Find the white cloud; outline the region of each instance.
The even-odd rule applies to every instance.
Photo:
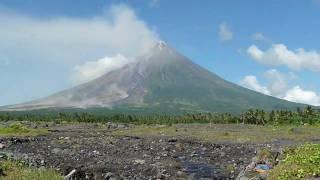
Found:
[[[261,33],[256,33],[251,36],[253,40],[257,40],[258,41],[266,39],[265,38],[263,34]]]
[[[71,79],[74,84],[84,83],[97,78],[103,75],[104,74],[116,69],[123,67],[125,65],[130,62],[130,60],[122,55],[119,54],[113,57],[105,57],[96,61],[91,61],[84,63],[85,64],[75,66],[73,70],[72,79]]]
[[[266,42],[270,42],[270,39],[266,37],[263,33],[259,32],[252,34],[251,37],[253,40],[258,41]]]
[[[268,83],[266,86],[259,83],[256,76],[250,75],[251,76],[246,76],[240,81],[240,85],[241,85],[249,89],[260,92],[264,94],[273,96],[278,98],[283,99],[294,102],[307,104],[319,106],[320,104],[320,95],[313,91],[309,90],[305,90],[303,89],[299,86],[298,85],[292,86],[291,87],[289,83],[292,78],[295,78],[293,74],[291,73],[285,74],[278,71],[274,69],[271,69],[264,73],[265,78],[267,79]]]
[[[264,54],[264,52],[263,52],[258,48],[254,45],[253,45],[249,47],[247,51],[247,52],[251,57],[252,58],[256,60],[258,60],[262,59],[262,58]]]
[[[233,39],[233,33],[225,22],[221,24],[220,23],[219,30],[219,36],[222,41],[228,41]]]
[[[237,54],[238,52],[241,56],[242,55],[244,51],[243,50],[242,48],[238,48],[237,50]]]
[[[267,86],[272,95],[277,96],[277,97],[282,96],[285,91],[287,90],[289,85],[288,82],[295,78],[293,73],[285,74],[278,71],[274,69],[270,69],[264,73],[264,76],[268,82],[268,84]]]
[[[88,60],[106,56],[114,56],[117,52],[129,57],[144,53],[158,39],[156,34],[147,26],[145,22],[139,19],[136,15],[133,9],[125,5],[121,4],[112,6],[99,16],[83,18],[67,17],[62,17],[40,18],[4,11],[0,12],[0,53],[5,56],[11,61],[17,60],[26,61],[31,59],[34,61],[49,61],[57,63],[66,63],[73,64],[82,63]]]
[[[251,58],[255,60],[260,63],[270,65],[279,66],[284,65],[293,70],[300,70],[305,69],[317,72],[320,72],[320,54],[316,51],[307,51],[302,48],[301,48],[294,50],[290,50],[283,44],[273,44],[272,47],[265,51],[260,50],[257,46],[253,45],[248,48],[247,51]]]
[[[264,86],[260,85],[260,84],[255,76],[249,75],[250,76],[246,76],[241,80],[240,85],[241,85],[252,90],[263,93],[264,94],[269,95],[270,93],[270,92],[266,86]]]
[[[54,63],[64,67],[69,67],[73,77],[65,79],[71,79],[73,84],[87,81],[96,78],[101,75],[128,62],[134,58],[124,58],[138,56],[149,50],[155,43],[158,39],[157,34],[148,27],[146,23],[137,17],[133,9],[123,4],[111,6],[104,12],[97,16],[84,18],[66,17],[61,16],[48,18],[39,18],[6,11],[0,11],[0,55],[7,58],[6,65],[10,62],[24,62],[24,64],[40,64],[50,68],[50,64]]]
[[[149,5],[150,8],[154,8],[159,6],[160,4],[160,0],[150,0]]]
[[[319,106],[320,104],[320,94],[318,94],[312,91],[303,90],[301,87],[297,86],[296,86],[291,89],[289,89],[286,93],[285,97],[283,98],[289,101],[297,102],[314,105]]]

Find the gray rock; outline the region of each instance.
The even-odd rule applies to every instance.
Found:
[[[177,142],[177,139],[175,138],[171,138],[167,141],[170,142]]]
[[[195,180],[196,178],[195,179],[196,174],[194,173],[190,174],[187,178],[189,180]]]
[[[52,148],[52,153],[55,154],[59,154],[62,150],[59,148],[54,148],[53,150]]]
[[[109,172],[105,174],[104,177],[106,180],[116,179],[115,178],[115,177],[114,173],[110,172]]]
[[[124,128],[127,127],[123,124],[118,124],[117,128]]]
[[[220,157],[224,157],[226,154],[226,153],[222,151],[219,153]]]
[[[137,159],[133,161],[136,163],[134,164],[141,164],[141,165],[145,163],[145,160]]]
[[[182,171],[177,171],[177,173],[176,173],[178,177],[183,177],[187,175]]]

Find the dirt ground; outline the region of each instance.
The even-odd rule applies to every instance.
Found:
[[[248,134],[252,126],[245,126],[241,128],[236,125],[199,125],[151,126],[138,126],[122,124],[108,123],[104,124],[67,124],[61,125],[50,124],[41,126],[48,129],[49,133],[33,137],[0,137],[0,142],[7,146],[1,150],[16,159],[20,160],[31,166],[42,167],[51,167],[66,175],[75,169],[75,173],[72,177],[76,179],[235,179],[239,172],[250,163],[256,152],[260,148],[281,148],[298,144],[307,141],[319,141],[320,135],[308,132],[308,137],[302,129],[295,129],[289,128],[288,132],[294,134],[290,137],[286,136],[282,137],[275,131],[270,130],[271,134],[266,135],[264,141],[254,141]],[[234,137],[242,131],[243,136],[239,137],[241,141]],[[29,123],[29,127],[36,127]],[[38,124],[36,128],[41,128]],[[256,134],[262,138],[261,134]]]

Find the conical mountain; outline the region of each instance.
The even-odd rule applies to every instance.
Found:
[[[12,110],[24,110],[48,108],[89,108],[104,107],[114,109],[132,109],[153,112],[183,112],[194,111],[227,112],[240,112],[252,108],[259,108],[267,110],[276,109],[293,109],[301,105],[272,97],[244,88],[224,80],[218,76],[194,63],[187,58],[176,51],[163,42],[160,42],[146,54],[138,58],[133,62],[121,68],[105,74],[101,77],[89,82],[42,99],[37,100],[32,102],[8,107]]]

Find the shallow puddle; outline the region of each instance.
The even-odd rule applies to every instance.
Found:
[[[207,178],[214,177],[216,174],[216,170],[213,166],[209,164],[205,164],[195,163],[184,162],[183,165],[183,171],[189,175],[193,175],[195,179],[196,178]]]

